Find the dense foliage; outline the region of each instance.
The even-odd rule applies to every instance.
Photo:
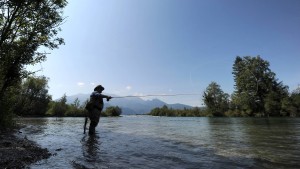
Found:
[[[203,100],[207,108],[208,113],[213,115],[214,116],[223,116],[225,111],[226,112],[229,108],[229,96],[228,94],[223,92],[223,91],[220,87],[216,82],[212,82],[206,89],[206,90],[203,95]]]
[[[67,101],[66,94],[65,94],[57,101],[55,101],[51,102],[50,107],[47,113],[47,115],[52,116],[61,117],[65,116],[66,113],[68,109],[69,105],[67,105]]]
[[[42,52],[38,50],[42,47],[45,49],[53,49],[58,48],[58,46],[64,43],[62,38],[57,37],[58,31],[60,31],[60,25],[63,21],[62,12],[67,3],[65,0],[41,0],[37,1],[29,0],[2,0],[0,3],[0,127],[8,126],[11,119],[13,111],[12,108],[14,106],[13,97],[12,100],[10,95],[14,93],[14,89],[18,87],[23,79],[27,77],[31,72],[26,71],[25,66],[43,62],[46,58],[46,52]]]
[[[263,60],[260,56],[254,57],[249,56],[241,57],[237,56],[235,60],[232,73],[234,77],[235,87],[234,93],[230,96],[226,93],[224,93],[220,86],[215,82],[210,83],[203,94],[203,101],[206,106],[206,109],[199,109],[199,111],[195,111],[195,109],[191,109],[177,110],[169,109],[165,106],[161,108],[156,108],[151,111],[150,114],[156,116],[212,116],[249,117],[288,116],[293,117],[300,116],[300,87],[290,93],[288,91],[288,87],[284,85],[276,79],[276,74],[270,70],[268,61]]]
[[[110,106],[109,108],[108,106],[104,112],[102,112],[102,116],[106,116],[104,117],[111,116],[120,116],[122,113],[122,109],[117,106]]]
[[[30,76],[23,82],[17,90],[17,92],[14,98],[16,100],[14,101],[15,105],[11,108],[13,108],[13,112],[17,115],[21,116],[43,116],[46,114],[48,105],[51,100],[51,96],[48,93],[48,79],[45,77],[34,77]]]
[[[156,108],[152,109],[149,115],[156,116],[172,116],[189,117],[197,117],[210,116],[210,115],[205,109],[201,109],[197,107],[190,109],[185,109],[181,110],[177,109],[171,109],[164,105],[164,106],[160,108]]]
[[[275,78],[276,74],[270,70],[269,66],[270,66],[269,62],[264,60],[260,56],[254,57],[247,56],[242,58],[241,57],[237,57],[234,63],[233,68],[233,72],[235,84],[235,90],[232,96],[232,110],[238,110],[242,115],[247,116],[281,116],[283,111],[282,106],[283,100],[289,97],[288,87],[284,85]]]

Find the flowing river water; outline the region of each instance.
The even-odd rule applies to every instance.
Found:
[[[21,119],[18,123],[26,124],[25,128],[21,129],[23,135],[37,143],[51,152],[52,156],[48,159],[37,162],[29,167],[34,169],[37,168],[98,168],[102,169],[109,168],[115,169],[128,168],[168,168],[172,169],[195,168],[210,168],[212,169],[227,168],[300,168],[300,118],[216,118],[194,117],[163,117],[141,116],[125,116],[121,117],[113,117],[101,118],[97,130],[96,136],[92,137],[87,134],[83,134],[83,130],[84,118],[29,118]]]

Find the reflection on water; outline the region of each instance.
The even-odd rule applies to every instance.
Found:
[[[271,118],[267,119],[261,118],[198,118],[164,117],[138,116],[125,116],[118,118],[102,118],[98,127],[96,136],[92,137],[83,134],[82,128],[84,123],[84,118],[64,118],[22,119],[20,123],[28,124],[26,128],[22,129],[28,138],[38,142],[41,146],[49,149],[53,156],[48,159],[40,161],[29,167],[34,168],[300,168],[300,119],[296,118]]]
[[[82,140],[82,149],[83,155],[89,163],[90,162],[96,162],[100,155],[99,153],[100,151],[100,145],[98,141],[99,139],[99,137],[93,136],[88,137],[84,136]]]

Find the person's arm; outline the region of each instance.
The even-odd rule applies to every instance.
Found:
[[[108,101],[113,97],[105,95],[101,94],[100,93],[101,96],[100,97],[108,99],[106,100]]]
[[[109,101],[112,97],[111,96],[103,95],[103,94],[98,92],[94,92],[93,95],[97,97],[104,98],[108,99],[106,100]]]

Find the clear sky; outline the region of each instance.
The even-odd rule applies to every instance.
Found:
[[[271,70],[276,73],[276,77],[292,90],[296,88],[300,81],[300,0],[87,0],[83,1],[71,0],[65,10],[66,22],[61,26],[62,30],[59,35],[65,39],[66,44],[51,52],[46,61],[39,65],[35,69],[43,68],[40,73],[50,78],[49,85],[49,92],[54,99],[60,98],[63,94],[72,95],[80,93],[91,93],[96,84],[102,84],[105,88],[105,93],[121,95],[172,94],[183,93],[201,94],[212,81],[218,82],[224,92],[231,94],[235,88],[232,73],[232,67],[236,56],[255,56],[259,55],[270,63]],[[168,103],[181,103],[196,106],[202,106],[202,96],[157,97]]]

